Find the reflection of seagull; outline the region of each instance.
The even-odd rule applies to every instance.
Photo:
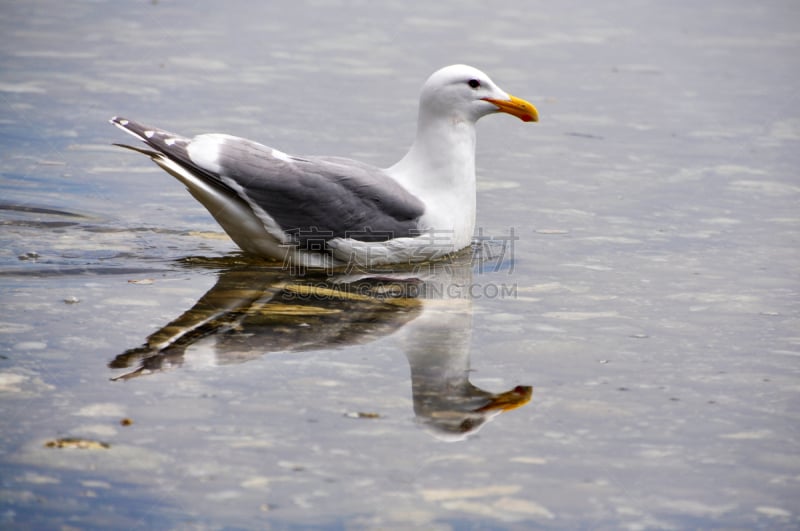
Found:
[[[270,352],[301,352],[365,344],[390,335],[405,354],[410,368],[414,412],[419,423],[438,439],[450,441],[461,440],[474,433],[500,413],[525,405],[531,399],[531,387],[518,386],[506,392],[490,393],[470,383],[471,301],[466,297],[446,298],[449,285],[464,285],[472,282],[472,264],[467,253],[460,253],[448,260],[426,264],[426,270],[415,277],[411,271],[385,271],[378,277],[348,275],[293,277],[281,272],[260,267],[244,266],[221,271],[216,284],[187,311],[148,337],[145,344],[116,356],[109,367],[129,370],[113,379],[127,380],[160,371],[199,363],[206,367],[247,362]]]
[[[482,71],[463,65],[453,65],[435,72],[422,87],[416,139],[406,156],[386,170],[341,157],[295,157],[252,141],[223,134],[205,134],[189,139],[116,116],[110,122],[147,143],[147,148],[130,148],[150,156],[161,167],[188,187],[190,193],[208,209],[233,240],[244,250],[263,257],[288,261],[302,266],[323,267],[346,265],[372,266],[389,263],[425,261],[468,247],[475,228],[475,121],[488,114],[504,111],[525,121],[538,121],[537,111],[530,103],[505,93]]]

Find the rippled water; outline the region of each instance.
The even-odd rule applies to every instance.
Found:
[[[3,527],[100,529],[337,528],[523,529],[532,528],[795,528],[800,522],[798,278],[800,212],[799,11],[795,3],[622,1],[610,6],[580,0],[554,4],[435,2],[272,2],[262,6],[241,2],[19,2],[0,9],[0,294],[0,521]],[[402,156],[413,134],[418,86],[433,69],[462,61],[487,71],[503,88],[538,105],[542,122],[528,125],[500,115],[479,124],[478,244],[452,261],[371,278],[299,276],[244,257],[178,183],[141,157],[110,146],[129,139],[106,123],[116,113],[185,134],[219,130],[259,140],[291,153],[346,155],[386,167]]]

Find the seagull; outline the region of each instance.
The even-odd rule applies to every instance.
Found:
[[[156,164],[183,183],[243,251],[291,266],[316,269],[359,268],[429,261],[457,252],[471,244],[476,219],[475,122],[484,116],[502,111],[527,122],[538,122],[538,111],[531,103],[506,93],[483,72],[467,65],[451,65],[434,72],[421,87],[416,137],[406,155],[393,166],[383,169],[347,158],[327,156],[294,156],[256,142],[231,135],[214,133],[188,138],[120,117],[113,117],[109,122],[146,143],[146,148],[115,144],[149,156]]]

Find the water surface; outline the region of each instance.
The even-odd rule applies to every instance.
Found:
[[[0,12],[0,190],[0,520],[4,527],[153,528],[427,528],[438,529],[798,527],[800,509],[798,283],[800,210],[798,82],[800,41],[795,3],[623,1],[610,6],[579,0],[557,4],[277,2],[257,6],[242,2],[141,2],[8,3]],[[181,133],[226,132],[262,141],[290,153],[344,155],[387,167],[402,156],[414,131],[417,90],[430,71],[460,61],[487,71],[503,88],[538,105],[542,122],[527,125],[505,116],[489,117],[479,124],[479,245],[453,261],[371,281],[349,277],[300,277],[244,257],[178,183],[142,158],[109,145],[128,140],[106,120],[120,114]]]

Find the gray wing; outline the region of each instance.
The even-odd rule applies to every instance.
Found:
[[[347,237],[364,241],[385,241],[393,238],[419,235],[417,221],[424,212],[424,203],[378,168],[350,159],[335,157],[293,157],[253,141],[226,135],[201,135],[190,140],[158,129],[150,128],[129,120],[115,118],[111,122],[135,135],[151,147],[214,185],[227,188],[251,205],[257,206],[275,220],[291,239],[302,244],[339,237]]]

